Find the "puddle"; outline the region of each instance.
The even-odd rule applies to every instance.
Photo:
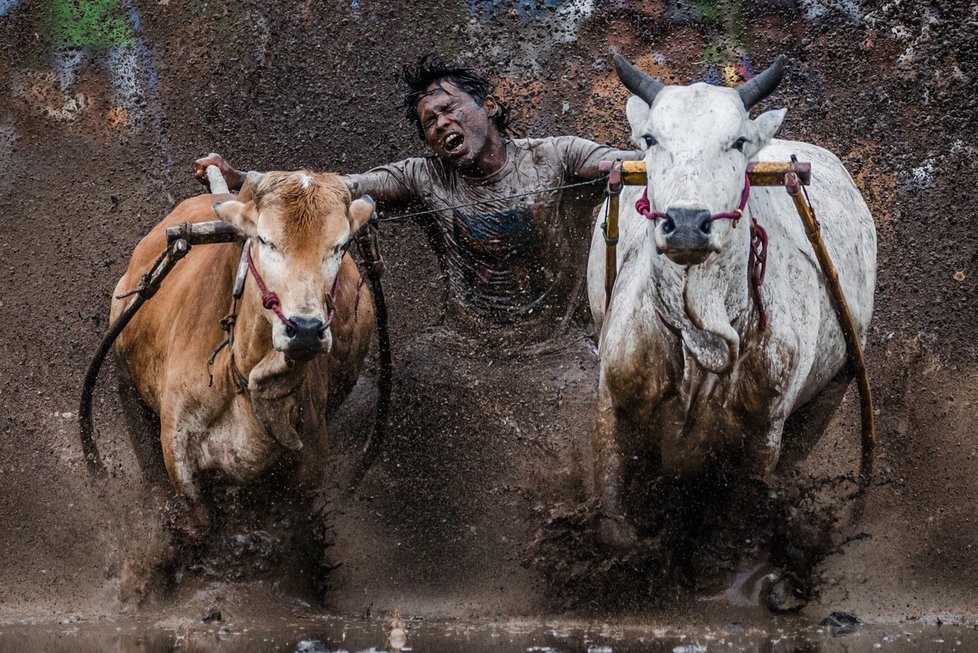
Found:
[[[715,651],[781,653],[824,651],[853,653],[882,651],[897,653],[916,651],[978,651],[978,630],[967,626],[867,625],[839,635],[827,627],[808,627],[794,631],[779,628],[759,629],[738,624],[685,630],[641,625],[614,626],[575,622],[552,625],[536,622],[477,623],[409,621],[404,648],[392,649],[391,643],[402,644],[401,632],[389,641],[387,623],[379,620],[349,620],[325,618],[267,628],[230,627],[217,624],[199,624],[175,629],[130,622],[47,625],[21,624],[0,626],[0,651],[134,651],[153,653],[183,650],[205,652],[215,651],[305,653],[378,653],[385,651],[448,653],[463,651],[470,653],[707,653]]]

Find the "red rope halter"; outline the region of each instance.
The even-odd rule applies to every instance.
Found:
[[[707,222],[724,219],[729,219],[734,220],[735,224],[742,217],[748,201],[750,189],[750,182],[749,177],[745,175],[745,180],[740,201],[738,208],[732,211],[722,212],[711,215]],[[660,211],[652,211],[648,194],[648,187],[646,186],[643,190],[642,196],[636,201],[635,206],[636,210],[648,220],[654,220],[668,217],[666,212]]]
[[[261,293],[261,299],[263,307],[268,310],[272,310],[284,325],[290,337],[295,334],[296,328],[294,322],[287,318],[281,310],[281,302],[277,294],[273,291],[269,290],[255,265],[249,248],[247,252],[247,260],[250,271],[254,277]],[[331,325],[335,312],[334,296],[339,282],[339,272],[338,270],[331,291],[326,298],[327,315],[322,328],[326,328]]]
[[[768,239],[765,229],[751,216],[750,243],[748,257],[747,272],[753,302],[759,312],[759,330],[766,331],[767,319],[759,288],[763,284],[766,271],[766,266],[768,247]],[[747,206],[750,190],[750,182],[749,177],[745,175],[745,180],[740,201],[738,208],[732,211],[722,212],[711,215],[707,222],[725,219],[734,220],[734,227],[742,217]],[[652,211],[650,201],[648,197],[648,188],[646,185],[641,196],[635,203],[636,210],[647,219],[652,221],[668,218],[667,213],[662,211]]]
[[[247,252],[247,260],[250,271],[255,279],[261,293],[261,299],[263,307],[267,310],[272,310],[275,314],[285,326],[288,333],[295,333],[295,324],[285,316],[281,309],[281,303],[278,295],[274,292],[269,290],[255,265],[249,248]]]

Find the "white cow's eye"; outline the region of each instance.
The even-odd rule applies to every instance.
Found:
[[[273,250],[277,249],[276,248],[274,244],[270,241],[268,241],[260,236],[258,236],[258,239],[261,244],[266,246]]]
[[[651,134],[646,134],[642,137],[644,141],[647,148],[650,148],[658,143],[656,140]]]
[[[743,152],[745,147],[750,141],[744,137],[739,138],[733,143],[732,148],[737,150]]]

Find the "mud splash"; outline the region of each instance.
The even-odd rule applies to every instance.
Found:
[[[354,172],[424,151],[402,116],[392,68],[430,49],[470,54],[477,67],[504,75],[504,93],[529,135],[577,134],[625,146],[624,92],[611,75],[606,55],[611,44],[665,79],[725,78],[783,52],[794,63],[773,105],[790,107],[783,136],[817,142],[839,154],[870,201],[881,234],[877,308],[867,350],[880,410],[880,470],[861,521],[814,521],[812,536],[765,535],[787,544],[832,534],[827,558],[784,546],[784,559],[815,567],[820,593],[806,611],[815,622],[833,610],[853,610],[867,619],[912,620],[940,611],[970,615],[978,605],[975,448],[978,353],[975,344],[978,233],[967,225],[970,187],[958,180],[974,178],[977,62],[974,49],[975,3],[859,3],[862,17],[832,2],[590,2],[532,3],[533,12],[509,16],[507,2],[339,2],[322,11],[307,1],[288,13],[257,2],[138,2],[139,26],[130,15],[138,57],[88,57],[76,64],[54,59],[36,10],[51,3],[0,2],[0,202],[5,211],[0,250],[4,292],[0,300],[0,542],[0,620],[20,607],[35,615],[66,611],[117,615],[122,540],[137,542],[143,533],[118,505],[159,521],[158,505],[133,500],[140,495],[123,409],[108,380],[98,392],[97,416],[120,471],[111,502],[92,491],[78,447],[74,419],[82,372],[105,327],[109,295],[133,244],[178,199],[199,192],[189,163],[208,150],[219,149],[244,168],[311,167]],[[409,225],[383,233],[399,390],[389,446],[358,497],[335,500],[331,522],[338,536],[328,564],[344,563],[329,577],[328,604],[348,615],[402,608],[413,599],[429,614],[545,614],[548,587],[523,568],[525,548],[549,512],[520,486],[534,487],[560,434],[552,424],[588,431],[597,366],[582,352],[542,359],[529,374],[517,358],[437,355],[439,344],[418,335],[444,324],[437,263],[419,228]],[[231,540],[215,538],[163,602],[179,602],[211,559],[233,561],[204,576],[234,586],[255,576],[289,587],[309,602],[319,599],[305,561],[283,564],[267,549],[288,515],[248,519],[254,508],[242,495]],[[830,486],[857,456],[851,397],[798,473],[827,491],[811,508],[841,504]],[[351,468],[374,397],[367,395],[334,422],[337,478]],[[288,650],[303,636],[337,637],[335,631],[282,629],[258,615],[254,620]],[[956,646],[943,627],[913,641],[928,648]],[[115,73],[135,73],[142,101],[128,101]],[[139,631],[176,647],[178,626]],[[909,646],[898,627],[868,644]],[[747,646],[778,650],[778,633]],[[578,590],[570,581],[555,603],[564,607]],[[851,635],[821,642],[846,651]],[[363,640],[363,646],[383,647],[382,631]],[[804,503],[789,524],[809,522]],[[101,651],[101,630],[85,645]],[[48,631],[55,649],[64,627]],[[561,24],[558,41],[541,42]]]

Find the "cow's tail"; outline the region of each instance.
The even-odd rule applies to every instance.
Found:
[[[370,285],[374,303],[378,339],[379,363],[378,398],[374,428],[364,447],[363,454],[354,473],[349,489],[354,492],[379,453],[385,439],[393,380],[393,372],[386,302],[382,282],[384,264],[379,250],[377,222],[372,220],[358,241],[360,246],[367,278]]]
[[[107,472],[93,437],[92,412],[92,398],[99,371],[111,346],[142,305],[153,296],[165,277],[190,249],[192,242],[225,242],[239,239],[240,235],[236,230],[222,223],[189,223],[168,229],[167,236],[170,240],[170,231],[174,230],[172,240],[157,259],[153,267],[145,273],[139,286],[117,297],[119,299],[130,295],[134,298],[110,326],[88,368],[83,384],[79,408],[79,424],[81,444],[86,463],[91,473],[98,478],[106,478]]]
[[[118,336],[149,296],[142,294],[137,294],[116,320],[112,324],[100,343],[99,347],[88,368],[83,385],[79,409],[79,424],[81,445],[85,460],[90,473],[97,478],[103,478],[107,477],[107,471],[101,458],[93,436],[92,411],[92,398],[98,375],[108,351]]]

